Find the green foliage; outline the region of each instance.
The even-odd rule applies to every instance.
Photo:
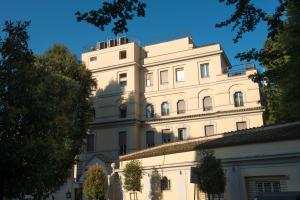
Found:
[[[119,33],[128,32],[127,25],[127,21],[131,20],[135,17],[145,17],[145,10],[146,4],[138,0],[116,0],[112,2],[103,2],[101,9],[94,10],[81,14],[79,11],[75,13],[78,21],[82,21],[83,20],[99,28],[103,31],[105,27],[109,25],[110,23],[114,22],[114,26],[112,30],[116,36]]]
[[[29,37],[27,33],[28,22],[6,22],[3,31],[5,35],[0,44],[0,119],[1,123],[0,130],[0,196],[10,197],[20,197],[24,194],[31,194],[37,199],[41,199],[59,188],[70,175],[70,169],[72,168],[75,156],[79,153],[87,130],[88,124],[93,115],[90,99],[93,88],[96,86],[90,71],[77,61],[76,57],[68,51],[66,47],[58,45],[54,46],[42,56],[36,57],[28,47],[28,41]]]
[[[142,188],[141,183],[142,175],[143,177],[141,162],[138,160],[133,160],[126,164],[126,165],[124,169],[124,177],[125,175],[124,188],[128,191],[141,191]]]
[[[206,150],[201,150],[201,159],[200,164],[197,169],[197,175],[199,178],[199,189],[210,195],[210,194],[214,195],[215,194],[219,195],[223,193],[224,193],[226,184],[226,179],[222,166],[220,159],[216,159],[212,151]]]
[[[103,200],[105,199],[105,196],[107,189],[108,186],[107,179],[106,175],[103,169],[98,165],[93,165],[95,166],[91,166],[85,174],[83,185],[83,192],[86,197],[90,199]]]

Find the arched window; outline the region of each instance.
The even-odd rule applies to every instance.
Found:
[[[147,104],[146,107],[146,118],[153,118],[154,116],[154,108],[152,104]]]
[[[244,106],[243,93],[240,91],[236,92],[234,94],[234,106],[237,107]]]
[[[161,114],[162,116],[166,116],[169,115],[169,103],[167,102],[163,102],[161,105]]]
[[[186,112],[186,108],[185,101],[183,100],[179,100],[177,103],[177,114],[184,114]]]
[[[127,108],[126,104],[121,104],[119,107],[119,114],[120,118],[126,118],[127,114]]]
[[[212,100],[210,96],[207,96],[203,98],[203,111],[209,111],[213,109],[212,104]]]

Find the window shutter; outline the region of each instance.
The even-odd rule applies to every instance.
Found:
[[[205,136],[210,136],[214,135],[214,125],[206,125],[205,128]]]
[[[177,104],[177,106],[178,112],[177,110],[178,114],[186,113],[185,112],[185,101],[183,100],[179,100]]]
[[[203,102],[203,110],[205,111],[212,110],[212,101],[211,97],[207,96],[208,97],[204,97]]]
[[[168,72],[166,69],[165,71],[161,71],[160,74],[161,85],[162,84],[167,84],[168,82]]]
[[[237,122],[237,124],[236,122],[237,130],[242,130],[247,129],[247,124],[244,120],[244,122]]]
[[[146,76],[146,86],[152,86],[153,80],[153,73],[147,73]]]
[[[119,145],[126,145],[126,132],[119,132]]]

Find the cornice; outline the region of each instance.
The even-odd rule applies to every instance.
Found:
[[[154,62],[146,64],[143,64],[142,67],[149,67],[165,64],[187,60],[193,59],[201,57],[205,57],[214,55],[223,53],[223,50],[217,50],[219,51],[214,51],[206,53],[201,53],[195,54],[188,56],[184,56],[170,59],[161,61]]]

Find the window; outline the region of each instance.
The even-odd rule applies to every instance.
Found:
[[[203,111],[208,111],[212,110],[212,101],[211,97],[207,96],[203,98]]]
[[[166,71],[161,71],[160,74],[160,84],[168,84],[168,70],[164,70]]]
[[[185,101],[183,100],[179,100],[177,103],[177,114],[184,114],[186,111]]]
[[[126,59],[127,55],[127,53],[125,49],[124,51],[120,51],[119,54],[119,59]]]
[[[187,133],[187,129],[185,128],[179,128],[178,131],[178,140],[187,140],[188,138]]]
[[[97,59],[97,57],[95,55],[94,57],[90,57],[90,62],[96,61]]]
[[[214,135],[214,125],[207,125],[204,127],[205,131],[205,136],[210,136]]]
[[[126,142],[127,144],[126,136],[126,132],[124,131],[120,132],[119,133],[119,155],[123,155],[126,154]]]
[[[161,114],[162,116],[166,116],[169,115],[169,103],[167,102],[163,102],[161,105]]]
[[[123,73],[119,74],[119,82],[120,88],[124,89],[127,85],[127,74],[126,73]]]
[[[153,147],[155,145],[154,140],[154,132],[152,131],[147,131],[146,134],[146,147]]]
[[[209,77],[209,64],[207,63],[203,64],[201,64],[200,67],[201,74],[201,78],[205,78]]]
[[[119,107],[119,117],[122,118],[126,118],[127,114],[127,108],[126,104],[121,104]]]
[[[153,86],[153,73],[147,73],[146,76],[146,87],[150,87]]]
[[[242,130],[247,129],[247,123],[244,121],[240,122],[236,122],[237,131],[238,130]]]
[[[176,81],[179,82],[184,81],[184,69],[182,68],[178,68],[180,69],[176,69]]]
[[[171,133],[170,129],[166,129],[162,130],[162,141],[163,143],[167,143],[171,142]]]
[[[161,190],[171,190],[171,183],[170,179],[168,179],[165,175],[163,178],[162,176],[161,183]]]
[[[93,152],[94,150],[94,134],[91,134],[87,135],[87,152]]]
[[[239,91],[240,92],[235,92],[234,95],[234,106],[237,107],[244,106],[243,95],[243,93]]]
[[[261,193],[268,192],[268,193],[275,192],[283,192],[287,191],[287,184],[286,179],[287,181],[288,177],[283,175],[276,175],[274,176],[262,176],[246,177],[245,182],[246,180],[246,186],[248,199],[254,199],[254,197],[261,194]]]
[[[147,104],[146,109],[146,118],[153,118],[154,116],[154,108],[152,104]]]

